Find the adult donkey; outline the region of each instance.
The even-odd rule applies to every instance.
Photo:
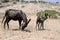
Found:
[[[28,23],[32,20],[31,19],[27,20],[26,14],[21,10],[9,9],[8,9],[5,14],[4,19],[3,17],[2,24],[3,22],[4,21],[4,30],[5,28],[6,23],[7,25],[9,30],[9,21],[12,20],[16,21],[17,19],[19,22],[19,29],[22,27],[22,30],[26,29],[24,28],[27,27]],[[21,26],[21,24],[22,20],[24,24],[25,23],[23,26]],[[5,19],[5,22],[4,20]]]

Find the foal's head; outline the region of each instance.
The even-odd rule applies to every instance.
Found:
[[[48,14],[46,13],[45,12],[44,16],[43,16],[40,18],[44,20],[48,19]]]
[[[46,20],[48,17],[48,13],[45,13]]]

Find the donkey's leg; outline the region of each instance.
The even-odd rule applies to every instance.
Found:
[[[5,30],[5,26],[7,22],[7,18],[4,22],[4,28]]]
[[[23,20],[19,20],[19,29],[21,29],[21,21]]]
[[[7,22],[8,30],[9,28],[9,21],[12,19],[8,19]]]

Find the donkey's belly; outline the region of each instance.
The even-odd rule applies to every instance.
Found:
[[[15,20],[15,21],[19,19],[13,19],[11,20]]]
[[[16,20],[22,19],[18,17],[14,17],[10,19],[17,21]]]

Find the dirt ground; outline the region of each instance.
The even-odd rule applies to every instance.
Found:
[[[9,7],[0,8],[0,13],[1,15],[0,15],[0,40],[60,40],[60,19],[48,19],[44,22],[45,30],[41,30],[39,31],[39,30],[36,30],[36,24],[35,23],[36,22],[36,18],[37,16],[36,16],[35,11],[36,13],[42,10],[49,9],[51,10],[52,8],[48,7],[48,6],[46,7],[46,4],[42,5],[41,4],[33,4],[33,3],[29,3],[29,4],[22,4],[22,5],[20,3],[17,3],[16,5],[10,6]],[[12,9],[18,9],[19,10],[19,9],[22,9],[26,13],[28,19],[31,18],[31,21],[28,26],[25,30],[29,30],[27,33],[26,31],[21,31],[21,30],[18,30],[19,27],[18,21],[13,21],[12,19],[11,21],[9,22],[10,28],[9,30],[6,29],[5,31],[3,27],[3,24],[1,24],[2,18],[4,16],[4,14],[7,9],[11,9],[12,8]],[[25,7],[24,8],[21,8],[22,5],[25,5]],[[54,7],[59,7],[59,6],[54,6]],[[59,9],[56,10],[59,11]],[[54,10],[55,8],[53,8]],[[42,6],[44,6],[42,7]],[[51,6],[51,5],[50,6]],[[2,16],[2,17],[1,16]],[[30,32],[29,31],[30,31]]]

